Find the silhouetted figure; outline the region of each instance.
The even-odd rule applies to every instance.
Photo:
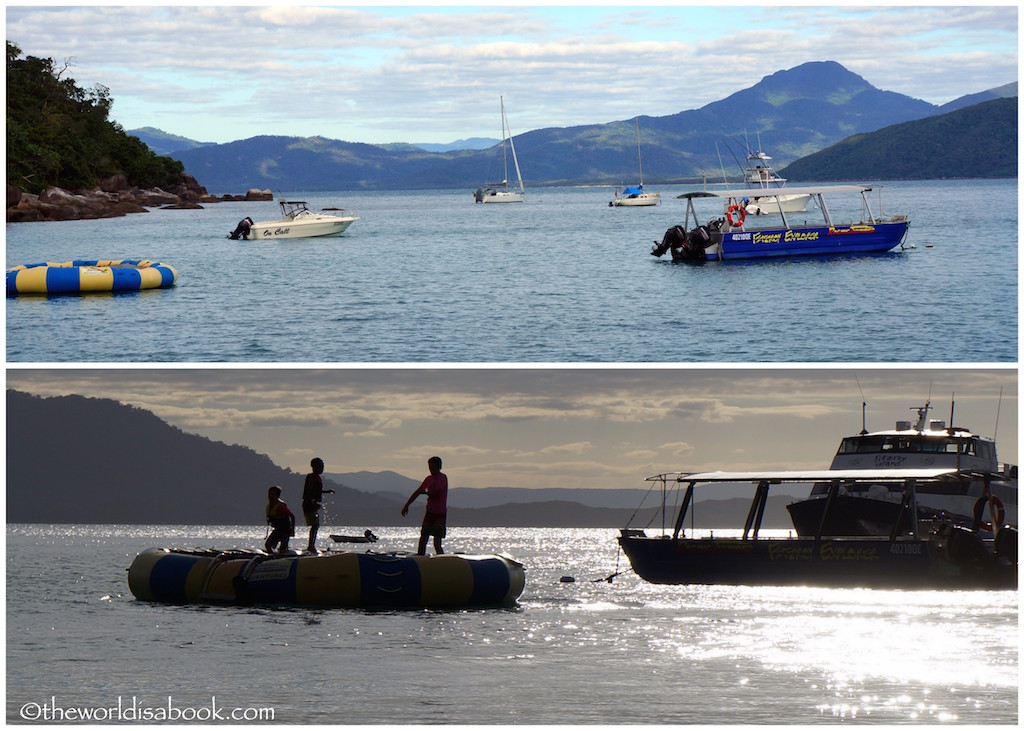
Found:
[[[302,497],[302,508],[305,521],[309,528],[309,536],[307,552],[316,553],[315,543],[320,521],[320,512],[323,493],[334,494],[334,489],[324,489],[321,475],[324,470],[324,463],[321,458],[315,457],[310,462],[312,472],[306,475]]]
[[[266,509],[266,518],[272,529],[270,536],[266,540],[265,546],[267,553],[275,553],[275,547],[279,548],[276,553],[283,553],[287,552],[290,537],[294,535],[295,523],[295,518],[285,502],[280,499],[282,491],[279,486],[273,485],[268,490],[268,503]]]
[[[446,519],[448,484],[447,476],[441,472],[442,461],[440,457],[434,456],[427,461],[430,473],[408,499],[401,512],[403,516],[407,515],[411,503],[421,494],[427,495],[426,507],[417,551],[418,555],[425,555],[427,541],[429,536],[433,536],[433,542],[436,554],[443,554],[442,541],[446,534]]]

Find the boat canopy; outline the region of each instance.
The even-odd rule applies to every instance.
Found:
[[[690,473],[683,472],[667,473],[647,478],[647,481],[705,482],[712,483],[763,482],[775,483],[798,482],[813,482],[839,480],[845,481],[908,480],[934,480],[964,473],[956,468],[927,468],[895,469],[865,469],[820,470],[772,471],[738,472],[721,471]]]
[[[677,199],[714,198],[733,199],[774,197],[778,195],[792,196],[797,195],[815,195],[831,193],[865,193],[874,189],[870,186],[856,185],[833,185],[835,186],[799,187],[792,187],[788,186],[783,189],[767,189],[772,192],[766,193],[759,189],[744,188],[724,190],[705,190],[689,192],[678,195]]]
[[[622,196],[637,196],[642,194],[643,192],[641,187],[630,186],[626,188],[622,191]]]

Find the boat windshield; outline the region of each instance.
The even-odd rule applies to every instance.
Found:
[[[943,453],[972,455],[989,458],[994,456],[991,444],[975,439],[960,439],[945,437],[898,435],[870,435],[844,438],[837,454],[870,454],[891,452],[914,453]]]

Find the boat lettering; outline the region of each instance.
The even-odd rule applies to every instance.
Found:
[[[277,228],[273,233],[273,235],[285,235],[289,234],[290,228]]]
[[[808,561],[813,560],[813,546],[793,546],[772,542],[769,547],[769,558],[773,561],[781,560],[786,561]]]
[[[922,555],[923,551],[923,546],[919,543],[913,543],[909,544],[905,543],[892,543],[890,546],[890,553],[895,554],[905,554]]]
[[[814,241],[819,239],[820,232],[817,230],[801,231],[787,230],[784,232],[778,232],[768,233],[754,232],[752,242],[754,244],[776,244],[784,242],[809,241]],[[734,237],[735,241],[739,237]]]
[[[827,561],[875,561],[880,559],[876,548],[853,547],[844,546],[833,543],[826,543],[821,546],[820,559]]]
[[[751,240],[751,233],[735,233],[731,235],[731,241],[747,241]]]
[[[875,467],[883,468],[890,467],[899,467],[908,459],[904,456],[894,455],[876,455],[874,459]]]

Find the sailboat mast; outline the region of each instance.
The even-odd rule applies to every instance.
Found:
[[[639,134],[638,117],[635,118],[636,128],[637,149],[640,183],[640,188],[642,191],[643,183],[642,162],[641,158]]]
[[[502,127],[502,146],[504,170],[503,182],[505,190],[508,191],[508,172],[507,163],[506,140],[508,136],[507,133],[507,121],[504,110],[503,101],[503,96],[500,96]]]
[[[525,192],[521,174],[516,154],[514,143],[504,110],[502,96],[502,113],[503,123],[505,130],[508,134],[509,145],[511,149],[520,194],[524,194]],[[507,173],[506,175],[506,182],[507,180]]]

